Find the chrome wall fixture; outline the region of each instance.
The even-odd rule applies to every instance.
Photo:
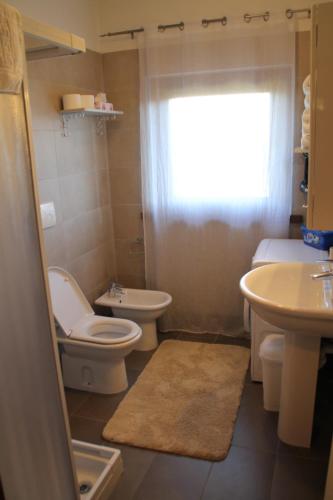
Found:
[[[209,19],[202,19],[202,23],[201,21],[202,26],[206,28],[207,27],[211,24],[216,23],[221,23],[221,25],[225,26],[227,23],[227,17],[225,16],[221,18]]]
[[[307,17],[310,18],[311,18],[311,10],[310,8],[306,8],[304,9],[287,9],[285,12],[286,16],[288,19],[292,19],[294,15],[294,14],[303,13],[307,13]]]
[[[185,27],[184,21],[183,23],[181,20],[181,22],[173,24],[164,25],[160,24],[157,28],[158,32],[162,33],[166,31],[168,29],[172,29],[177,28],[181,31],[183,31]]]
[[[270,12],[268,11],[264,12],[266,13],[261,14],[251,15],[247,13],[246,15],[245,13],[243,18],[246,23],[249,23],[254,19],[262,18],[266,23],[269,19],[270,17]]]
[[[139,28],[137,28],[123,31],[113,32],[109,32],[104,34],[98,35],[101,37],[108,37],[126,35],[130,35],[133,40],[134,38],[135,33],[145,32],[143,27]]]

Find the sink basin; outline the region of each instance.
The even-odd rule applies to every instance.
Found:
[[[290,330],[308,335],[333,336],[333,279],[313,280],[311,274],[319,273],[329,269],[329,264],[325,263],[315,264],[293,262],[295,263],[280,263],[263,266],[247,273],[241,280],[240,286],[243,293],[258,314],[266,321],[284,330]]]
[[[330,270],[330,263],[303,263],[295,262],[272,264],[257,268],[249,272],[242,278],[240,284],[241,290],[259,316],[269,323],[281,328],[284,333],[284,348],[281,387],[280,412],[278,426],[278,434],[281,440],[290,445],[302,447],[311,447],[311,441],[316,387],[319,364],[321,337],[333,337],[333,278],[315,280],[310,276]]]

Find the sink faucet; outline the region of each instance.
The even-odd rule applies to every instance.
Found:
[[[327,264],[326,270],[324,266],[323,267],[323,271],[319,273],[312,274],[310,275],[312,279],[316,280],[321,279],[333,279],[333,269],[331,265],[333,261],[330,257],[326,259],[319,259],[315,261],[318,262],[316,263]]]
[[[121,284],[115,282],[111,282],[108,288],[108,294],[114,297],[120,297],[125,294],[125,290],[124,292],[123,287]]]
[[[315,274],[311,274],[311,278],[315,280],[320,279],[333,279],[333,270],[327,270],[329,271],[324,271],[320,273]]]

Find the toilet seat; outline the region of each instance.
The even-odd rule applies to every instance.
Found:
[[[49,267],[48,271],[53,312],[56,319],[66,336],[70,339],[97,344],[114,346],[128,342],[141,335],[141,329],[137,324],[129,320],[110,317],[97,316],[94,312],[79,286],[73,277],[63,269],[58,267]]]
[[[140,334],[141,331],[138,325],[131,321],[93,315],[89,318],[85,318],[76,325],[74,327],[70,333],[69,338],[87,342],[91,342],[97,344],[105,344],[109,345],[125,343],[133,339]]]

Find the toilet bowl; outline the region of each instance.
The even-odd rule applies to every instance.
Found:
[[[155,349],[158,345],[156,326],[156,321],[166,310],[172,301],[172,297],[167,292],[136,289],[129,289],[123,288],[121,296],[114,295],[108,291],[96,300],[95,304],[112,308],[113,315],[118,318],[124,318],[129,319],[138,323],[142,330],[142,335],[141,339],[136,346],[134,350],[146,351]]]
[[[48,272],[53,313],[60,327],[57,337],[57,341],[62,347],[61,355],[64,385],[70,388],[106,394],[112,394],[126,390],[128,383],[124,359],[135,347],[142,335],[141,328],[134,322],[124,319],[97,316],[94,312],[74,278],[66,271],[58,267],[49,267]]]

